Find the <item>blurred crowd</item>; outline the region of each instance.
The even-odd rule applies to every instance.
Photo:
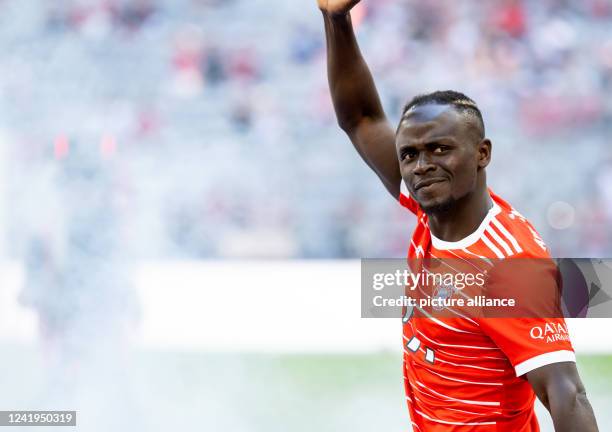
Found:
[[[0,169],[5,180],[1,195],[6,255],[61,262],[81,248],[89,255],[94,243],[96,256],[123,258],[348,257],[404,257],[414,221],[389,197],[337,127],[327,87],[323,28],[315,0],[296,3],[265,0],[64,0],[45,3],[6,0],[0,3],[0,22],[2,111]],[[373,73],[390,120],[396,123],[403,104],[416,94],[443,88],[463,91],[479,103],[494,147],[488,181],[493,189],[534,222],[556,256],[609,256],[612,252],[612,150],[607,142],[612,132],[612,0],[463,0],[365,0],[352,12],[360,44]],[[80,164],[96,168],[78,170]]]

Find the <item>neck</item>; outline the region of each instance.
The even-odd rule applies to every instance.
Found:
[[[492,200],[485,185],[457,201],[453,207],[447,211],[428,215],[430,229],[433,235],[442,240],[452,242],[459,241],[474,232],[480,225],[493,205]]]

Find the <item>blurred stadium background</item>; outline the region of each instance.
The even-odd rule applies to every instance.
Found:
[[[0,91],[0,281],[0,354],[4,371],[0,378],[0,409],[79,409],[79,430],[125,430],[332,431],[407,430],[408,421],[402,391],[399,324],[386,320],[359,320],[359,257],[404,257],[414,221],[391,200],[336,126],[327,87],[322,23],[314,0],[287,2],[267,0],[4,0],[0,2]],[[365,0],[353,13],[361,45],[392,121],[397,121],[403,104],[413,95],[436,89],[460,89],[480,104],[494,148],[489,184],[535,224],[556,257],[612,257],[612,31],[612,0],[499,0],[484,2],[473,0]],[[612,360],[611,321],[570,322],[584,378],[602,430],[612,427]]]

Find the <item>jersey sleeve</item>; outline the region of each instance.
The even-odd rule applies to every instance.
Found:
[[[537,368],[550,364],[561,362],[576,362],[576,357],[570,339],[566,323],[563,318],[544,319],[528,318],[487,318],[480,320],[481,328],[505,354],[514,368],[516,375],[520,376]]]
[[[411,212],[416,215],[418,212],[419,206],[417,202],[411,197],[405,184],[402,179],[400,190],[399,201],[402,206],[406,208]]]
[[[514,300],[517,306],[505,311],[500,308],[482,309],[486,311],[480,321],[481,328],[507,356],[514,368],[518,377],[530,371],[549,364],[568,361],[575,362],[575,355],[571,344],[567,326],[562,314],[558,268],[550,258],[526,256],[521,258],[498,260],[490,272],[484,293],[490,298],[509,298]]]

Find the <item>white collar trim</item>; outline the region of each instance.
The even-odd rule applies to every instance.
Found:
[[[481,238],[492,219],[500,213],[501,209],[498,204],[494,202],[492,207],[487,214],[477,229],[472,233],[460,240],[453,242],[445,241],[438,238],[433,235],[430,229],[432,244],[435,249],[442,250],[462,249],[470,246],[477,242]]]

